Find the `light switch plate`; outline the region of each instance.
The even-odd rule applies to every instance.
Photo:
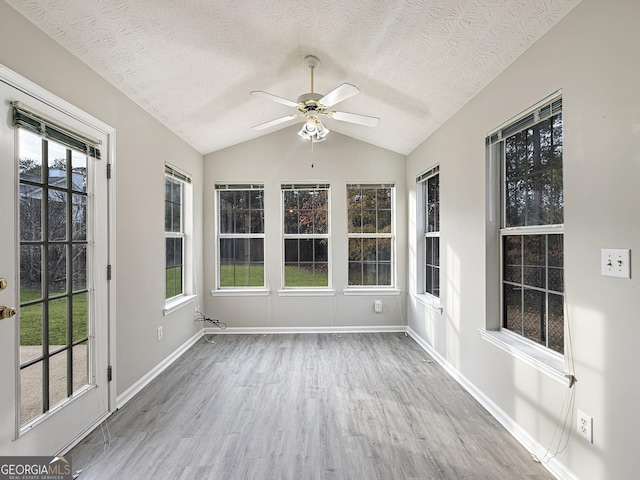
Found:
[[[617,277],[622,278],[630,278],[631,271],[630,268],[630,249],[602,249],[601,270],[603,276]]]

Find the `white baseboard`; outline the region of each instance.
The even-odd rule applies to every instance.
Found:
[[[409,327],[407,327],[407,333],[470,394],[530,453],[540,459],[545,457],[547,449],[536,441],[530,434],[485,394],[463,375],[428,343]],[[578,480],[578,478],[563,464],[555,458],[552,458],[547,461],[541,463],[547,470],[557,478],[563,480]]]
[[[116,397],[116,410],[122,407],[154,379],[159,375],[174,362],[203,336],[203,332],[199,331],[150,371],[121,394]]]
[[[220,334],[288,334],[311,333],[405,333],[407,328],[406,325],[391,325],[387,326],[341,326],[319,327],[230,327],[223,329],[212,327],[206,327],[203,333],[209,335]]]

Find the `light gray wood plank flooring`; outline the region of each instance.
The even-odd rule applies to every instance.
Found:
[[[218,335],[213,345],[201,340],[139,394],[107,420],[112,442],[102,458],[79,475],[79,480],[132,479],[290,480],[499,479],[553,479],[490,415],[407,335],[383,334]],[[83,469],[102,455],[104,442],[100,427],[70,451],[74,469]]]

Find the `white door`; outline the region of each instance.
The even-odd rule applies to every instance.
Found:
[[[55,455],[107,415],[109,407],[108,354],[108,224],[106,159],[107,135],[10,85],[11,81],[0,76],[0,278],[5,279],[6,287],[0,293],[0,325],[0,455]],[[91,143],[100,142],[102,160],[70,148],[72,142],[49,131],[41,135],[28,128],[16,128],[12,103],[18,101],[25,109],[61,131],[85,135]]]

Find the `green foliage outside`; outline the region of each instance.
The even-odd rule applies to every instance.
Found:
[[[43,304],[38,304],[20,308],[20,345],[42,345],[42,327],[43,323],[42,318]],[[53,300],[48,302],[49,316],[49,345],[67,345],[67,298]],[[79,340],[87,336],[88,313],[87,308],[87,294],[73,295],[73,341]],[[20,293],[21,304],[39,299],[42,294],[38,291],[22,289]]]

